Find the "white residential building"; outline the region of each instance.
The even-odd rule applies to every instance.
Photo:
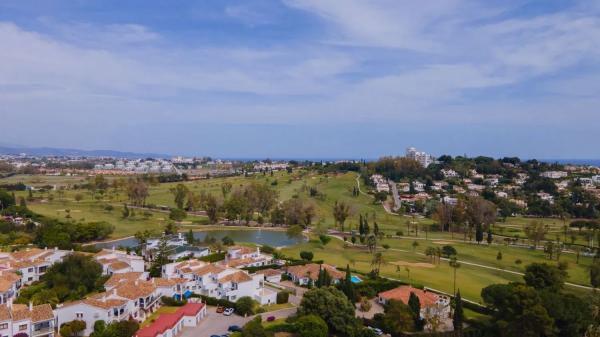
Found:
[[[455,171],[451,169],[442,169],[441,172],[445,178],[458,178],[460,175]]]
[[[55,316],[51,307],[49,304],[38,305],[38,306],[9,303],[5,305],[0,305],[0,335],[4,337],[24,336],[31,337],[55,337]]]
[[[417,151],[414,147],[410,147],[406,149],[406,158],[409,158],[414,160],[420,163],[423,167],[427,167],[434,162],[435,162],[435,157],[424,152]]]
[[[564,171],[545,171],[540,174],[540,176],[552,179],[559,179],[564,178],[568,176],[568,173]]]
[[[0,270],[0,304],[5,304],[11,302],[14,298],[18,297],[19,291],[22,285],[22,281],[20,276],[14,272],[10,271]]]
[[[261,274],[250,274],[246,271],[230,267],[225,263],[215,264],[207,263],[195,260],[189,260],[179,263],[173,263],[163,266],[163,277],[168,279],[175,278],[182,278],[186,280],[184,286],[186,291],[189,291],[206,296],[229,300],[234,302],[241,297],[247,296],[252,298],[263,304],[276,303],[276,293],[264,288],[262,282],[265,277]],[[233,254],[234,259],[244,259],[245,254],[234,249]]]
[[[17,272],[21,275],[21,285],[27,285],[39,280],[49,267],[55,263],[60,261],[70,252],[65,250],[53,249],[26,248],[26,249],[9,253],[0,253],[0,269]]]
[[[121,273],[136,272],[144,272],[144,262],[143,258],[132,253],[128,254],[127,252],[117,250],[113,249],[104,249],[94,255],[94,259],[103,266],[103,275],[109,275]]]

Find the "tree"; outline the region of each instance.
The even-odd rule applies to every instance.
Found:
[[[476,242],[479,244],[483,239],[483,227],[481,224],[477,224],[475,228],[476,228],[475,237]]]
[[[460,268],[461,264],[458,261],[456,257],[457,256],[452,256],[449,261],[449,264],[452,269],[453,267],[453,293],[456,293],[456,277],[457,269]]]
[[[503,257],[502,254],[502,252],[500,251],[498,251],[496,258],[497,261],[501,261]]]
[[[288,227],[286,231],[287,236],[290,237],[297,237],[301,236],[304,229],[299,225],[293,225],[289,227]]]
[[[540,297],[537,291],[533,288],[523,284],[515,283],[497,284],[486,287],[481,291],[481,296],[485,304],[493,310],[493,320],[497,329],[501,331],[506,336],[522,336],[527,337],[550,336],[554,335],[554,322],[543,305]]]
[[[449,245],[444,245],[442,248],[442,256],[449,258],[450,256],[454,256],[457,255],[457,251],[453,246]]]
[[[391,300],[385,305],[383,317],[381,317],[383,328],[394,336],[398,336],[405,332],[416,331],[414,315],[410,307],[402,302],[395,300]]]
[[[464,318],[464,314],[462,300],[460,293],[460,290],[458,290],[454,299],[453,327],[456,333],[457,337],[463,336],[462,335],[463,324]]]
[[[244,296],[239,298],[236,302],[235,307],[236,312],[240,315],[244,316],[253,314],[256,303],[251,297],[248,296]]]
[[[339,224],[343,233],[344,229],[344,224],[346,220],[350,215],[352,211],[352,209],[350,205],[343,201],[340,202],[336,201],[333,207],[333,216],[336,222],[336,224]]]
[[[148,192],[148,188],[145,182],[140,178],[129,178],[127,185],[127,195],[131,203],[137,206],[143,206],[145,203],[145,201],[149,194]]]
[[[312,252],[308,251],[301,251],[300,254],[301,259],[308,261],[312,261],[314,254]]]
[[[380,252],[376,252],[373,256],[371,263],[371,265],[374,269],[373,270],[374,274],[378,276],[380,272],[381,265],[385,263],[385,259],[382,253]]]
[[[243,337],[266,337],[268,336],[263,326],[262,325],[262,320],[260,316],[257,316],[245,325],[242,330],[241,335]]]
[[[188,245],[194,245],[196,241],[192,228],[191,230],[190,228],[186,234],[185,238]]]
[[[592,287],[597,288],[600,286],[600,262],[596,261],[597,262],[592,263],[590,267],[590,282],[592,286]]]
[[[417,330],[421,330],[423,325],[423,324],[421,316],[421,306],[420,301],[418,297],[414,292],[411,292],[409,296],[408,304],[408,308],[409,307],[415,323],[415,326]]]
[[[543,224],[541,221],[534,220],[525,226],[524,230],[527,237],[533,242],[535,247],[537,247],[540,241],[544,240],[545,236],[548,231],[548,226]]]
[[[9,207],[12,206],[16,205],[16,201],[14,197],[6,191],[2,189],[0,189],[0,211]]]
[[[81,299],[86,295],[91,292],[102,288],[100,281],[102,273],[102,266],[90,257],[79,254],[69,254],[60,262],[58,262],[49,267],[46,272],[41,278],[45,283],[48,289],[54,289],[60,301]]]
[[[331,237],[327,235],[321,235],[320,234],[319,239],[321,242],[323,246],[325,246],[331,241]]]
[[[59,331],[61,335],[61,336],[68,337],[75,337],[85,330],[86,326],[86,322],[81,320],[75,320],[65,323],[62,324]]]
[[[128,207],[127,204],[124,203],[123,206],[122,216],[124,219],[129,217],[130,216],[130,212]]]
[[[342,291],[351,302],[354,303],[356,302],[356,291],[354,285],[352,281],[352,277],[350,269],[349,264],[347,266],[344,280],[341,282],[340,287]]]
[[[301,316],[295,323],[296,331],[299,337],[327,337],[329,333],[327,323],[320,317],[311,313],[310,315]]]
[[[189,191],[189,190],[185,185],[180,183],[181,184],[178,184],[174,187],[169,189],[169,191],[173,194],[175,203],[177,208],[179,209],[183,209],[186,197],[188,195]]]
[[[218,220],[218,213],[220,206],[220,204],[216,197],[210,194],[207,194],[203,199],[203,205],[208,217],[210,221],[210,223],[216,223]]]
[[[168,251],[167,240],[166,236],[162,236],[159,242],[158,249],[155,257],[151,264],[149,272],[150,276],[155,277],[160,277],[162,274],[162,266],[169,262],[168,257]]]
[[[223,245],[226,246],[231,246],[235,245],[235,244],[234,240],[231,237],[227,236],[226,236],[221,239]]]
[[[75,201],[79,203],[83,198],[83,195],[79,193],[76,193],[74,197]]]
[[[305,293],[300,303],[298,310],[298,315],[300,316],[312,314],[322,318],[327,324],[331,332],[346,336],[352,336],[356,330],[357,325],[357,321],[355,317],[355,309],[354,304],[350,302],[342,292],[332,287],[325,287],[321,288],[313,288]]]
[[[419,242],[415,241],[413,241],[411,245],[413,250],[413,253],[419,245]]]
[[[563,287],[567,274],[564,270],[562,270],[555,266],[549,265],[545,263],[532,263],[526,267],[524,278],[527,285],[539,290],[547,289],[553,291],[559,291]]]
[[[180,221],[184,220],[187,216],[187,212],[184,210],[180,208],[172,208],[169,214],[169,218],[172,220],[176,221]]]

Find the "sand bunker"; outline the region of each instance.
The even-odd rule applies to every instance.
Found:
[[[392,262],[389,264],[400,266],[414,267],[421,268],[434,268],[436,267],[432,264],[428,263],[412,263],[404,261],[394,261],[396,262]]]
[[[443,241],[434,241],[431,243],[442,245],[447,245],[451,244],[451,242]]]

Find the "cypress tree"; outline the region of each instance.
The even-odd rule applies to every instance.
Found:
[[[420,313],[421,311],[420,301],[418,297],[413,293],[415,292],[411,292],[409,298],[408,305],[413,316],[414,322],[415,322],[415,326],[419,331],[423,329],[423,324]]]
[[[356,295],[354,285],[352,281],[351,271],[350,270],[349,265],[347,265],[345,278],[342,284],[342,291],[351,302],[354,303],[356,302]]]
[[[476,227],[475,240],[476,238],[477,243],[480,243],[483,239],[483,229],[481,224],[478,224]]]
[[[464,315],[462,303],[460,292],[460,290],[458,290],[454,300],[455,302],[455,306],[453,320],[453,325],[456,337],[457,336],[462,336],[463,318]]]

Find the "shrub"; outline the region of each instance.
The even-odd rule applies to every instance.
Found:
[[[289,299],[289,292],[287,291],[281,291],[277,293],[276,302],[277,304],[281,304],[288,303]]]
[[[162,304],[168,306],[174,306],[176,307],[185,305],[188,302],[184,300],[177,300],[171,297],[166,296],[162,296],[161,299]]]
[[[301,251],[300,253],[300,257],[304,260],[308,261],[312,261],[314,254],[312,252],[308,251]]]
[[[226,253],[222,252],[223,253],[216,253],[206,256],[205,256],[198,258],[202,261],[207,262],[212,262],[210,263],[221,261],[225,259],[225,257]]]
[[[242,296],[244,297],[239,298],[235,304],[235,309],[238,314],[243,316],[250,315],[254,314],[254,308],[256,304],[256,300],[255,302],[251,297],[247,296]]]
[[[295,324],[296,331],[299,337],[327,337],[329,330],[326,322],[320,317],[311,313],[310,315],[303,316],[298,319]]]

